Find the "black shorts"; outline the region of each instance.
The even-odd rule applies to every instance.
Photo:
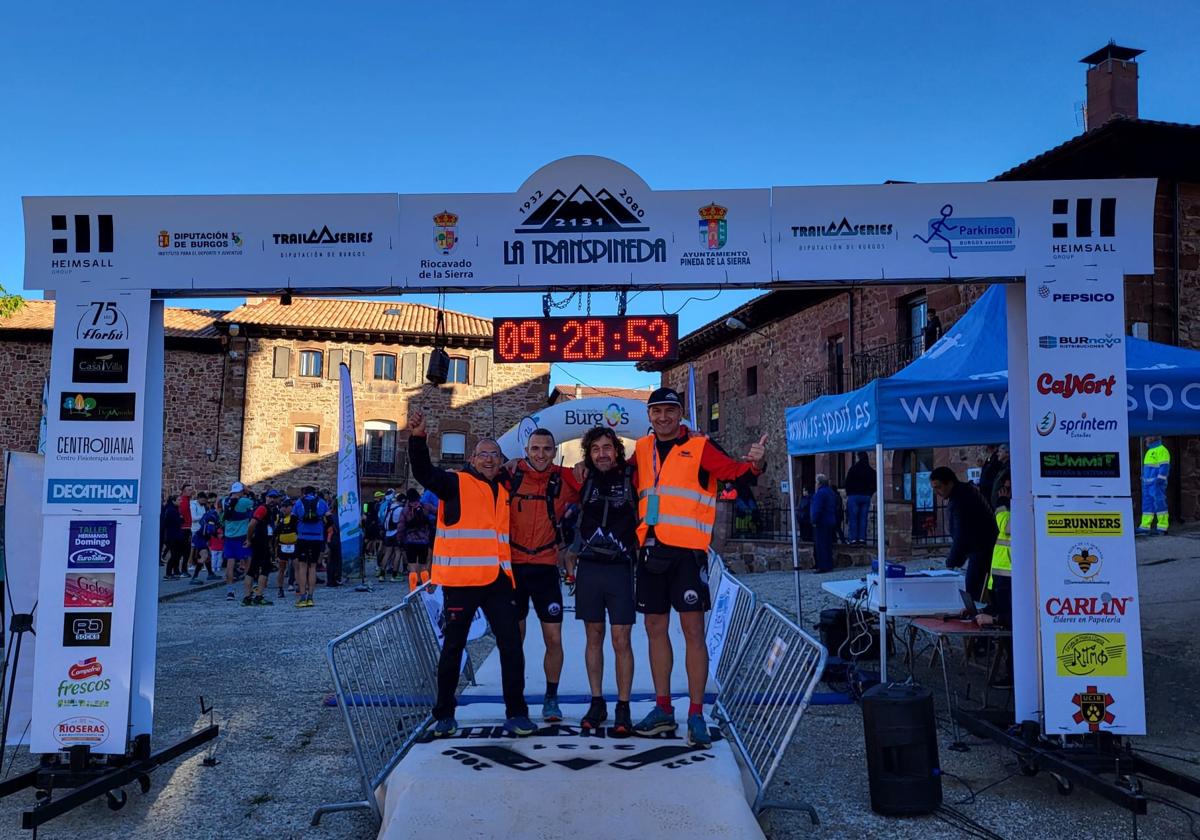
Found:
[[[313,564],[318,563],[323,546],[323,542],[315,540],[298,540],[296,554],[296,558],[299,562]]]
[[[387,548],[398,548],[400,545],[398,534],[394,534],[389,536],[385,536],[383,539],[383,545]]]
[[[707,559],[702,551],[678,555],[665,572],[658,574],[647,571],[644,559],[645,549],[636,567],[635,584],[637,611],[646,614],[659,615],[668,613],[672,607],[678,612],[703,612],[710,609],[710,597],[707,582]]]
[[[563,610],[560,579],[557,565],[514,563],[513,570],[515,585],[515,602],[517,618],[520,622],[527,618],[531,599],[538,618],[545,623],[561,623]]]
[[[275,571],[276,567],[269,548],[262,548],[252,547],[251,552],[251,557],[247,573],[248,577],[253,578],[269,575]]]
[[[633,569],[630,564],[602,563],[581,559],[576,570],[575,611],[577,618],[586,622],[605,623],[607,610],[608,622],[614,625],[631,625],[635,623],[634,580]]]
[[[406,565],[426,565],[429,561],[429,546],[425,545],[408,545],[404,546],[405,554]]]

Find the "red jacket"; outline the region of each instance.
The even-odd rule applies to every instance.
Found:
[[[507,481],[511,494],[510,507],[510,539],[512,562],[545,565],[558,565],[558,538],[557,525],[561,520],[567,505],[578,501],[580,488],[571,470],[553,464],[540,474],[523,458]],[[548,483],[554,475],[559,476],[559,489],[553,505],[554,517],[552,521],[546,499]]]

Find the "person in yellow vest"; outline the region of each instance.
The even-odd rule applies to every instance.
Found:
[[[1140,524],[1136,530],[1136,534],[1150,534],[1156,532],[1165,535],[1169,526],[1169,517],[1166,497],[1166,493],[1170,470],[1170,454],[1159,436],[1149,436],[1144,439],[1146,449],[1144,457],[1142,475],[1142,512]]]
[[[1006,472],[998,480],[993,492],[997,504],[995,515],[998,535],[992,554],[992,562],[988,582],[987,604],[986,609],[976,615],[976,623],[981,627],[997,627],[1007,629],[1012,628],[1012,592],[1011,525],[1011,475]],[[1007,688],[1012,686],[1012,651],[1011,638],[1005,638],[998,641],[1000,652],[989,681],[992,687]]]
[[[410,411],[408,448],[413,478],[439,498],[435,542],[431,563],[431,582],[443,588],[443,645],[437,671],[437,697],[433,709],[434,737],[451,737],[458,729],[454,714],[462,660],[472,619],[481,608],[495,636],[500,659],[502,692],[506,710],[505,733],[525,737],[535,732],[524,696],[524,657],[514,599],[514,587],[510,548],[509,495],[501,480],[503,457],[496,441],[487,437],[476,442],[469,466],[456,473],[433,467],[428,447],[426,419],[419,410]]]
[[[731,458],[711,441],[681,425],[683,400],[675,390],[661,387],[652,393],[647,403],[652,432],[636,442],[636,488],[639,500],[637,536],[641,550],[635,570],[636,609],[644,614],[656,700],[655,708],[634,727],[634,734],[648,737],[677,730],[670,694],[673,653],[668,631],[671,608],[678,612],[685,641],[685,658],[689,697],[687,725],[688,743],[707,748],[711,741],[701,705],[709,667],[703,615],[710,607],[707,580],[707,555],[716,518],[718,483],[761,474],[764,465],[766,435],[752,445],[742,462]]]

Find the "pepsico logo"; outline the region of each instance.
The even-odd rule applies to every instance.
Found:
[[[101,662],[95,657],[91,657],[71,665],[68,672],[70,679],[77,681],[100,676],[104,670]]]

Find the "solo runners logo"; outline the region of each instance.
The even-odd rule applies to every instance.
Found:
[[[437,214],[433,218],[435,229],[435,240],[437,247],[443,255],[449,255],[454,249],[457,243],[457,227],[459,219],[458,215],[447,210]]]
[[[1040,374],[1036,382],[1037,390],[1044,395],[1056,394],[1068,400],[1078,394],[1112,396],[1116,380],[1115,374],[1101,379],[1098,374],[1088,373],[1083,375],[1073,374],[1067,374],[1061,379],[1056,379],[1051,373],[1045,372]]]
[[[80,316],[75,332],[76,341],[111,343],[126,341],[130,335],[128,320],[116,301],[92,301],[82,307],[86,311]]]
[[[1125,633],[1055,633],[1057,676],[1089,676],[1124,677],[1128,675]]]
[[[1118,512],[1109,513],[1103,512],[1048,512],[1046,516],[1046,535],[1051,536],[1068,536],[1072,537],[1089,536],[1123,536],[1123,526],[1122,515]]]
[[[1103,563],[1103,556],[1099,548],[1093,543],[1085,542],[1074,545],[1068,553],[1068,568],[1074,577],[1085,582],[1095,582],[1101,571]]]
[[[1072,698],[1071,702],[1077,706],[1078,710],[1073,716],[1073,721],[1077,724],[1086,723],[1090,732],[1099,731],[1101,723],[1111,725],[1115,720],[1115,715],[1108,709],[1116,702],[1111,694],[1099,692],[1097,686],[1090,685],[1081,693],[1076,693]]]
[[[68,608],[79,608],[112,607],[114,603],[115,583],[115,573],[88,573],[70,573],[66,575],[64,595],[64,606]]]
[[[97,657],[90,657],[71,665],[68,671],[68,675],[71,680],[77,681],[100,676],[103,672],[103,668],[102,664]]]
[[[1118,452],[1040,452],[1039,456],[1040,460],[1040,473],[1042,478],[1084,478],[1091,479],[1120,477],[1120,460]]]
[[[72,383],[96,383],[119,384],[128,382],[129,366],[129,350],[125,348],[75,348],[73,352],[72,371]]]
[[[105,722],[93,717],[74,717],[62,721],[54,726],[53,735],[56,741],[65,748],[80,745],[96,746],[104,742],[108,736],[108,728]]]
[[[709,250],[716,250],[722,248],[727,242],[727,208],[712,203],[698,209],[700,218],[699,225],[700,243]]]

